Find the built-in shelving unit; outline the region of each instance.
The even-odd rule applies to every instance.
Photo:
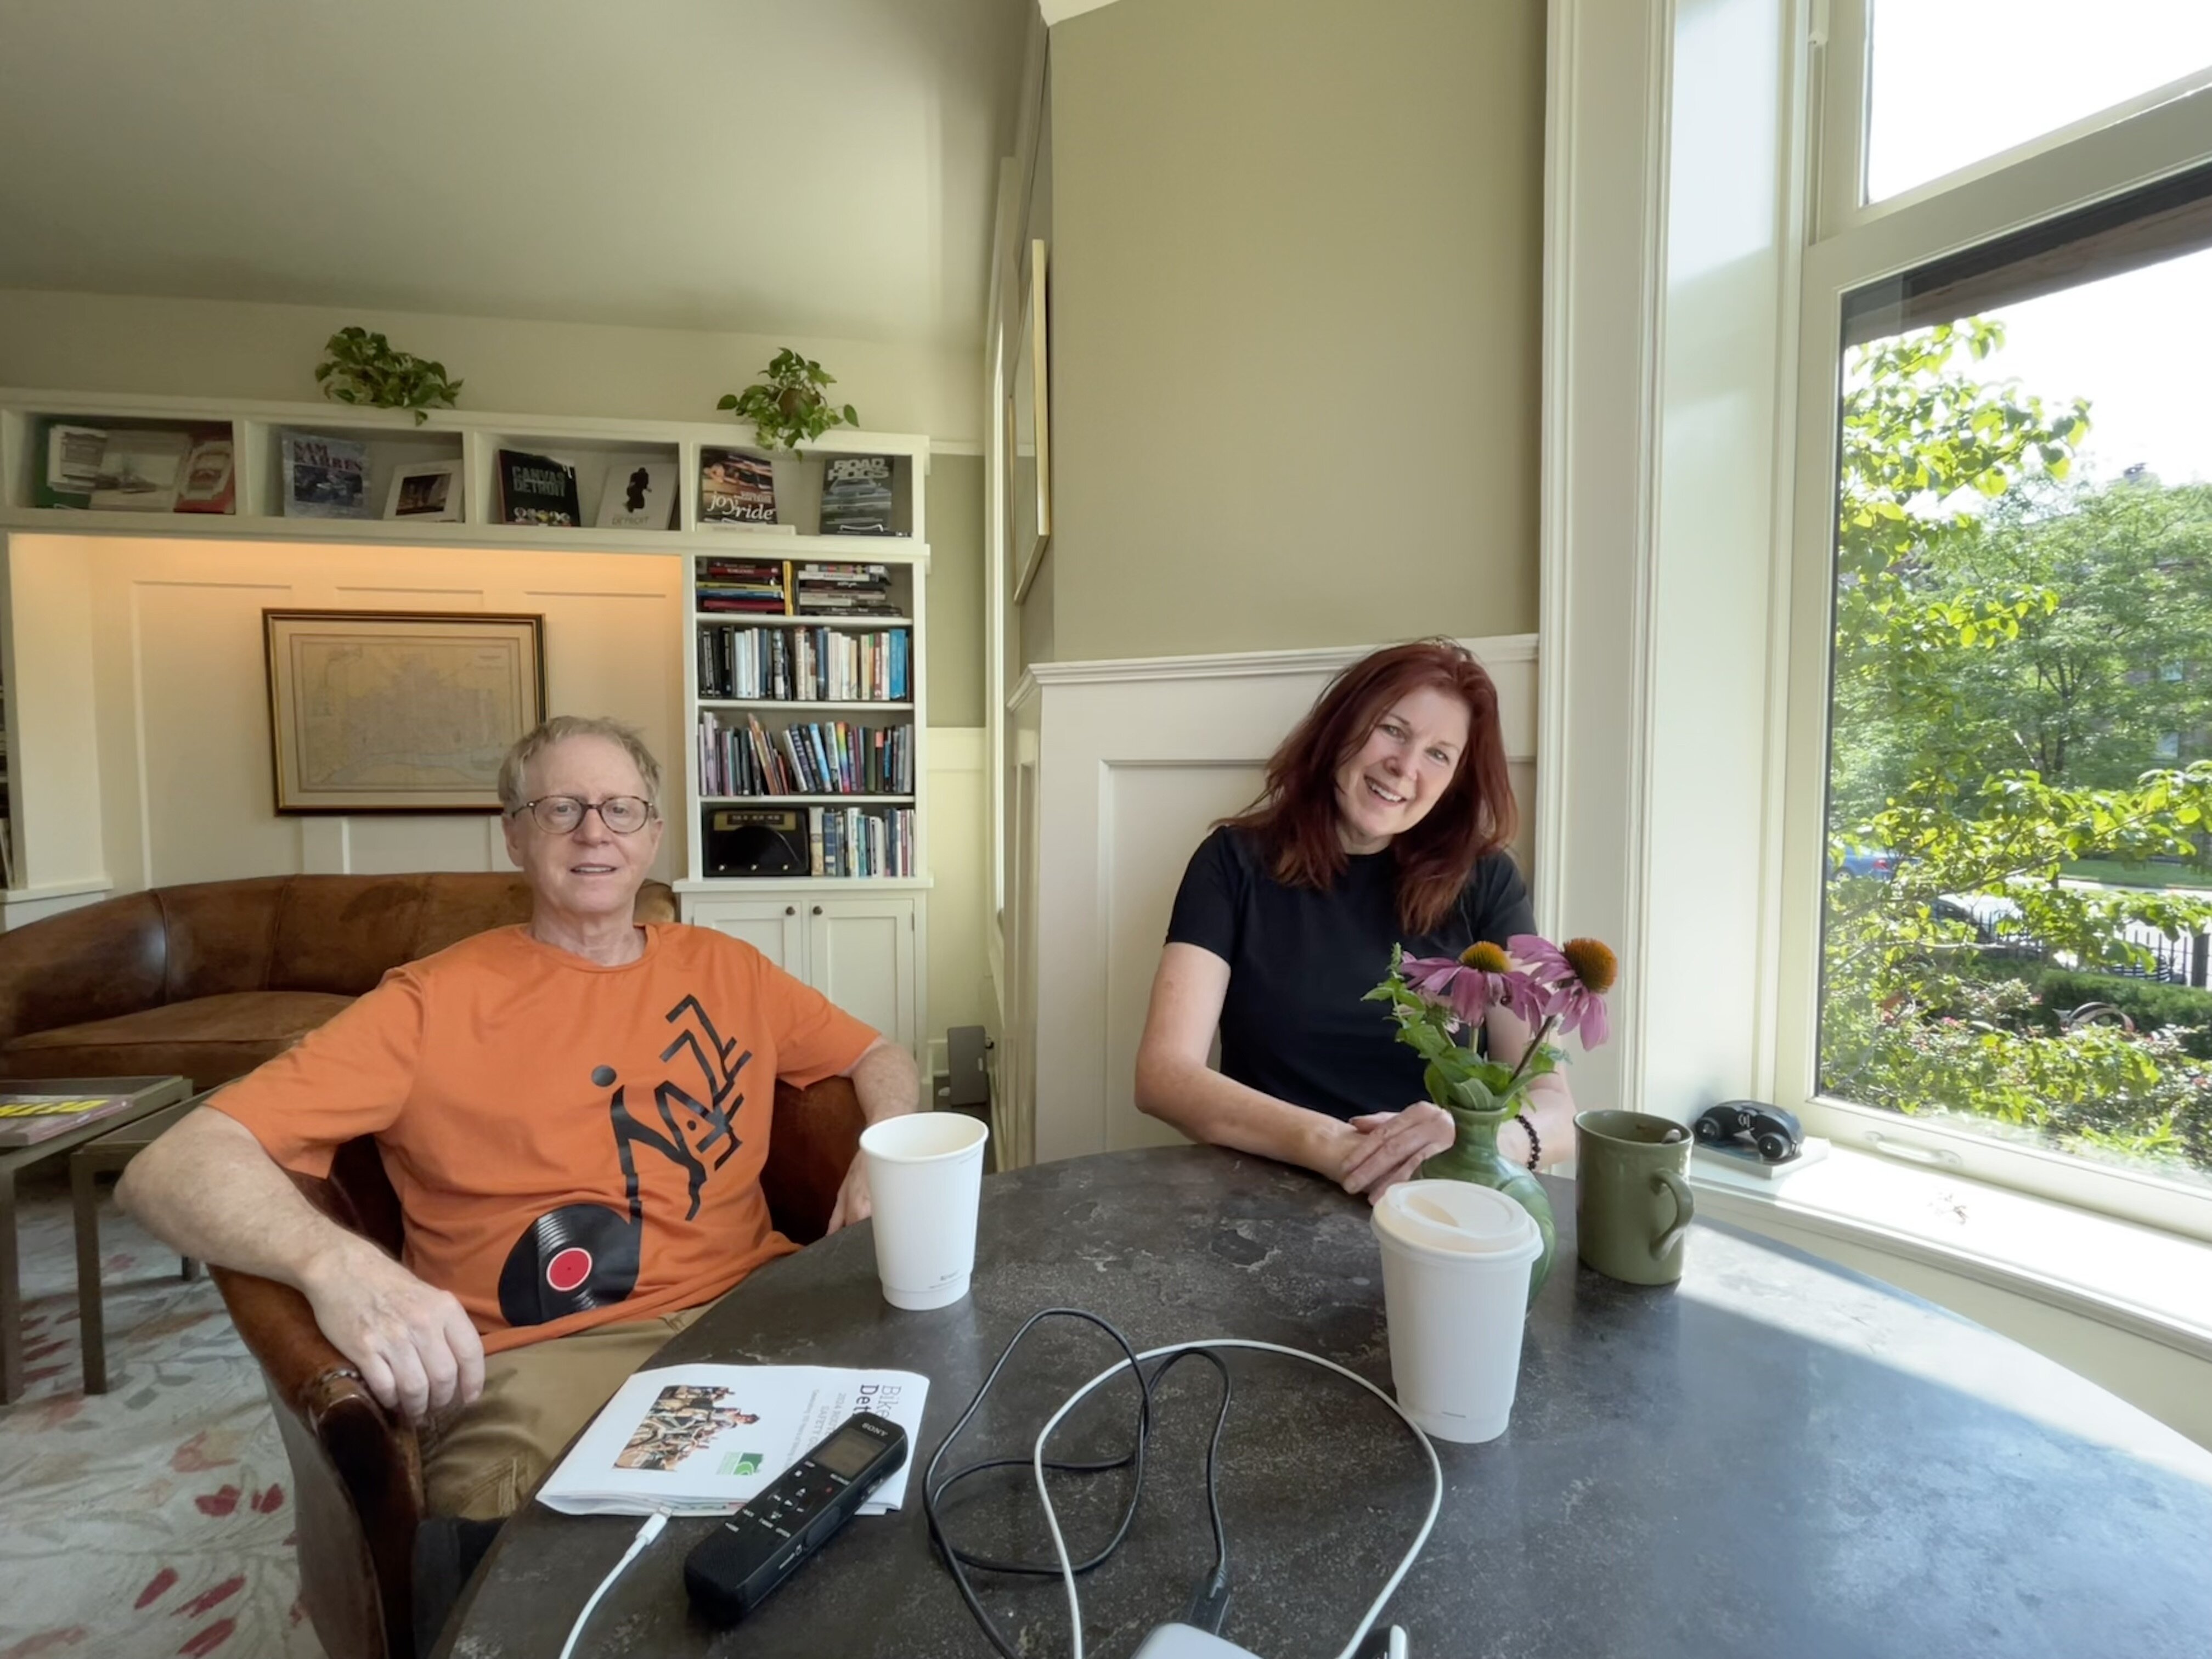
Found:
[[[921,965],[926,961],[927,702],[925,674],[927,438],[836,428],[799,455],[763,449],[746,424],[727,421],[671,422],[434,410],[418,423],[410,414],[334,404],[0,390],[0,554],[15,535],[117,536],[677,555],[688,564],[683,639],[670,643],[684,656],[682,782],[689,867],[676,884],[686,920],[747,938],[783,967],[919,1054],[925,1040]],[[15,839],[15,888],[0,899],[11,919],[26,919],[88,892],[80,872],[40,876],[40,848],[66,847],[97,814],[96,800],[28,799],[97,776],[66,750],[80,720],[64,710],[89,705],[89,671],[58,641],[35,652],[34,678],[76,672],[84,684],[22,686],[25,645],[9,622],[6,638],[8,771],[14,781],[9,830],[39,829]],[[40,504],[46,430],[56,422],[114,431],[189,433],[196,441],[228,434],[233,473],[227,510],[143,512]],[[779,730],[813,722],[907,728],[910,792],[734,797],[702,792],[698,736],[702,716]],[[732,627],[823,631],[817,638],[900,630],[906,636],[904,696],[789,698],[702,695],[700,630]],[[717,875],[706,855],[714,812],[769,809],[911,812],[911,873],[899,876]],[[702,611],[696,602],[700,560],[884,566],[897,616],[752,615]],[[283,438],[288,432],[342,440],[366,458],[365,517],[305,517],[285,513]],[[890,459],[890,535],[820,534],[823,468],[839,454]],[[549,457],[574,469],[580,525],[501,523],[498,458],[503,449]],[[767,462],[774,477],[777,524],[755,528],[702,521],[702,452],[742,450]],[[602,496],[650,462],[674,471],[668,528],[599,527]],[[397,470],[436,463],[457,468],[458,519],[383,518]]]

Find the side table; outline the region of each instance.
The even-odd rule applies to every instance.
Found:
[[[0,1091],[37,1094],[131,1095],[136,1097],[131,1109],[28,1146],[0,1150],[0,1405],[13,1402],[22,1391],[24,1370],[15,1182],[21,1170],[115,1131],[124,1125],[183,1101],[191,1092],[191,1081],[182,1076],[0,1080]]]
[[[199,1107],[211,1090],[112,1130],[76,1148],[70,1160],[84,1388],[88,1395],[107,1393],[96,1175],[122,1170],[137,1153]],[[200,1264],[191,1257],[180,1258],[182,1278],[188,1281],[199,1276]]]

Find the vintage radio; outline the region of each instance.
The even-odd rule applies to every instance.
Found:
[[[702,854],[705,873],[711,877],[784,877],[809,875],[811,866],[805,811],[785,808],[739,808],[718,806],[706,810]]]

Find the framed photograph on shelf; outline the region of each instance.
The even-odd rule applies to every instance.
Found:
[[[1047,248],[1042,239],[1030,244],[1028,278],[1008,399],[1011,409],[1008,468],[1012,495],[1012,545],[1017,573],[1017,599],[1024,592],[1051,537],[1052,526],[1048,407]]]
[[[263,611],[276,810],[279,814],[495,812],[497,770],[507,747],[542,720],[546,704],[542,616],[520,613]]]
[[[459,459],[395,467],[383,509],[385,519],[433,522],[459,522],[463,518],[463,463]]]

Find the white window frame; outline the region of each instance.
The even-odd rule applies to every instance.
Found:
[[[1837,1141],[2179,1231],[2212,1239],[2212,1197],[2198,1188],[1940,1127],[1929,1121],[1849,1104],[1815,1094],[1825,801],[1842,307],[1845,293],[2212,161],[2212,71],[2201,72],[1881,203],[1862,204],[1860,158],[1866,97],[1868,0],[1832,0],[1832,33],[1813,58],[1823,118],[1809,222],[1819,228],[1803,253],[1798,307],[1796,429],[1786,679],[1786,760],[1778,793],[1784,837],[1778,882],[1780,989],[1775,1013],[1773,1097],[1799,1108],[1811,1129]]]

